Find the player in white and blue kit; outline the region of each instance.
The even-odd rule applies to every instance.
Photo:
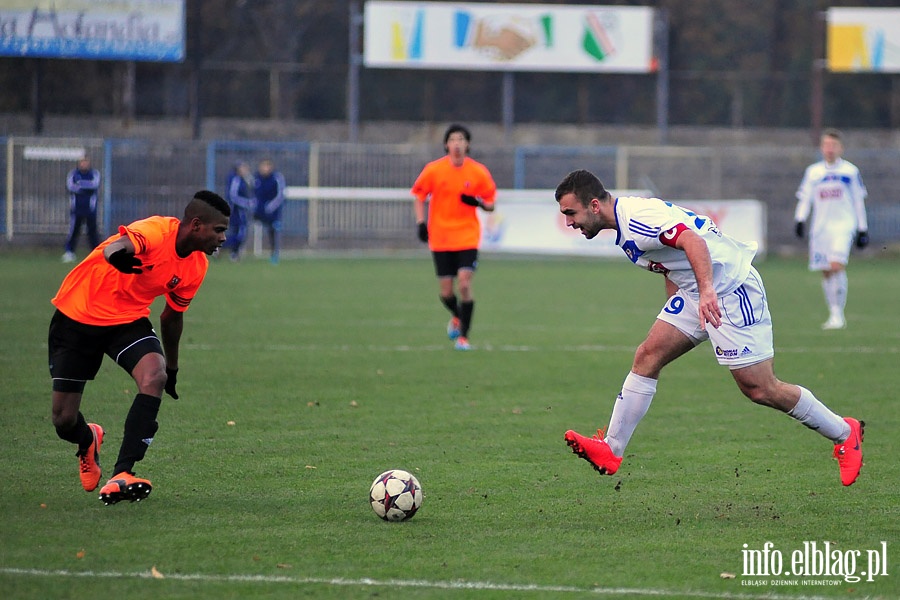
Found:
[[[668,298],[643,343],[637,349],[631,369],[616,400],[605,437],[602,429],[592,439],[569,430],[564,437],[575,453],[589,461],[602,475],[617,472],[626,447],[637,425],[650,406],[662,368],[708,339],[720,364],[727,365],[740,390],[754,402],[780,410],[832,441],[843,485],[851,485],[858,476],[862,462],[863,423],[853,418],[843,418],[830,410],[807,389],[780,380],[774,375],[772,325],[762,279],[751,263],[756,251],[756,244],[743,243],[722,233],[711,219],[659,199],[635,197],[612,198],[595,175],[581,169],[566,176],[556,189],[556,200],[569,228],[578,229],[589,240],[606,228],[617,231],[616,243],[636,266],[663,275]]]
[[[859,248],[864,248],[869,242],[865,201],[867,193],[858,168],[853,164],[841,158],[843,150],[840,132],[829,128],[821,137],[820,148],[824,159],[807,167],[796,195],[798,201],[795,212],[795,229],[798,237],[803,237],[807,220],[812,212],[809,230],[809,269],[823,273],[822,287],[829,310],[829,319],[822,325],[822,329],[840,329],[846,326],[844,312],[847,294],[848,282],[846,267],[854,237]]]

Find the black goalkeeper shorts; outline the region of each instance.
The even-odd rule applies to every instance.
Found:
[[[432,252],[436,275],[440,278],[457,276],[458,271],[463,270],[468,270],[475,271],[477,266],[478,249],[467,249],[458,251],[434,251]]]

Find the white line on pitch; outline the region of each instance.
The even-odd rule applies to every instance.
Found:
[[[428,345],[420,346],[406,345],[384,346],[345,344],[267,344],[257,349],[275,352],[309,352],[338,351],[342,352],[366,350],[373,352],[436,352],[453,350],[452,345]],[[488,352],[598,352],[614,352],[633,353],[637,346],[626,346],[591,344],[552,346],[514,345],[495,345],[488,343],[480,344],[473,345],[477,351]],[[845,354],[852,353],[875,354],[900,354],[900,347],[870,347],[866,346],[846,347],[786,347],[776,348],[776,355],[780,353],[819,354]],[[185,349],[215,351],[216,347],[204,344],[186,344]]]
[[[356,587],[397,587],[433,589],[522,592],[591,594],[603,596],[637,596],[698,598],[718,600],[828,600],[820,596],[749,595],[740,593],[688,591],[657,589],[562,586],[527,584],[511,584],[471,581],[438,581],[393,579],[379,580],[368,578],[351,579],[341,578],[299,577],[263,575],[221,575],[141,572],[107,572],[0,568],[1,574],[41,577],[100,578],[126,578],[149,579],[160,578],[181,581],[260,583],[281,583],[301,585],[326,585]]]

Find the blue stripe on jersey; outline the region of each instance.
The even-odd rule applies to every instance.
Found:
[[[660,233],[660,228],[647,225],[633,219],[629,219],[629,230],[637,234],[649,237],[657,237]]]
[[[628,240],[621,246],[627,257],[635,264],[640,257],[640,256],[644,254],[644,251],[640,250],[637,246],[633,240]]]
[[[744,326],[748,326],[754,323],[755,321],[752,304],[751,303],[748,294],[743,285],[738,288],[734,292],[739,298],[740,307],[744,322]]]

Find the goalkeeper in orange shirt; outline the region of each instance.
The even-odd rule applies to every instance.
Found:
[[[454,341],[456,350],[471,350],[468,338],[474,310],[472,280],[477,264],[481,230],[477,209],[493,212],[496,193],[496,185],[488,169],[468,156],[471,135],[467,128],[457,123],[449,126],[444,135],[445,156],[428,163],[417,178],[412,189],[418,236],[422,242],[427,242],[432,253],[441,301],[451,314],[447,329],[448,337]]]
[[[138,390],[125,420],[123,439],[111,479],[100,489],[100,498],[107,506],[123,500],[142,501],[152,490],[150,480],[135,477],[134,464],[142,459],[159,426],[156,420],[164,391],[177,400],[176,378],[184,314],[202,283],[208,268],[208,259],[226,240],[230,211],[228,203],[214,192],[199,190],[185,208],[183,218],[154,216],[119,227],[118,233],[105,240],[67,275],[52,302],[56,309],[50,323],[48,339],[49,367],[52,380],[52,422],[60,439],[76,444],[82,487],[89,492],[97,488],[101,477],[100,452],[105,432],[98,424],[86,422],[80,408],[86,382],[97,376],[105,353],[133,377]],[[151,303],[161,295],[167,302],[160,316],[161,342],[149,319]]]

